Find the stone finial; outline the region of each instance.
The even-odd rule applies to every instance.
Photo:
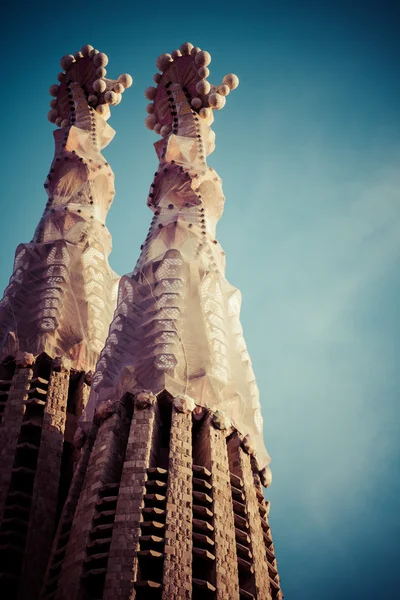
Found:
[[[89,386],[91,386],[94,374],[92,370],[89,370],[85,375],[85,380],[84,378],[85,383]]]
[[[249,434],[248,434],[243,438],[242,442],[242,446],[245,452],[250,455],[254,455],[255,451],[253,440]]]
[[[52,363],[52,367],[54,371],[59,372],[64,370],[68,371],[71,369],[72,365],[72,361],[69,359],[63,356],[59,356],[55,358],[54,358]]]
[[[26,352],[18,352],[16,358],[16,365],[20,367],[24,368],[32,366],[35,362],[35,358],[33,354]]]
[[[134,401],[135,407],[139,409],[143,409],[151,405],[155,404],[156,400],[156,395],[152,392],[148,390],[144,390],[142,391],[137,393],[136,392]]]
[[[212,414],[212,421],[215,428],[222,430],[226,430],[230,428],[231,426],[231,420],[229,416],[225,413],[222,411],[218,410]]]
[[[100,422],[106,420],[114,414],[115,410],[115,404],[109,399],[99,403],[96,410],[94,417],[94,422]]]
[[[173,400],[173,404],[175,408],[178,412],[187,414],[193,411],[195,407],[195,403],[193,399],[189,396],[185,394],[176,396]]]
[[[267,488],[271,485],[272,481],[272,474],[271,470],[269,466],[265,466],[260,472],[260,478],[262,485],[266,488]]]

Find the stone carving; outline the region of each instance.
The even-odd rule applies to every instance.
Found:
[[[216,412],[212,414],[212,421],[214,426],[218,429],[222,430],[226,430],[230,429],[232,425],[230,417],[227,414],[222,411],[217,410]]]
[[[182,394],[175,397],[173,401],[173,404],[176,410],[179,412],[187,414],[193,411],[195,407],[195,403],[193,399],[189,396],[185,394]]]
[[[134,405],[135,403],[136,408],[141,409],[147,408],[148,406],[152,405],[156,402],[157,398],[155,394],[152,392],[148,390],[144,390],[135,394]]]
[[[265,466],[260,472],[260,477],[262,485],[266,488],[267,488],[271,485],[272,481],[272,474],[271,470],[269,466]]]

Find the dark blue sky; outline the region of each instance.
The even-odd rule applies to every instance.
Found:
[[[2,78],[3,82],[1,238],[0,288],[6,287],[17,243],[29,241],[46,202],[43,185],[53,154],[52,127],[46,120],[49,86],[56,81],[60,57],[89,43],[110,55],[109,76],[130,72],[135,80],[109,121],[118,134],[105,153],[115,172],[117,194],[107,222],[115,244],[109,262],[120,275],[133,269],[152,216],[145,204],[157,160],[152,144],[157,137],[143,126],[146,102],[142,91],[152,83],[156,57],[188,40],[212,53],[210,81],[218,83],[226,72],[238,73],[240,85],[214,120],[218,146],[208,162],[223,177],[227,205],[217,234],[226,252],[229,280],[243,292],[242,322],[261,392],[267,448],[272,456],[271,521],[286,600],[391,600],[399,596],[399,406],[400,378],[399,374],[400,156],[399,96],[400,88],[400,6],[398,2],[304,2],[300,1],[228,2],[89,2],[81,3],[14,3],[2,12]]]

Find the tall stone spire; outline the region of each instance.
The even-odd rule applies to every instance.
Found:
[[[269,459],[262,440],[258,393],[239,322],[240,294],[224,279],[224,254],[214,235],[224,202],[220,178],[205,160],[214,147],[213,109],[221,109],[229,92],[239,84],[236,75],[227,75],[220,86],[211,86],[207,80],[210,55],[187,43],[177,50],[156,60],[160,72],[154,76],[156,87],[145,90],[150,103],[146,123],[163,137],[155,145],[160,162],[149,192],[148,204],[155,214],[138,262],[132,274],[121,278],[118,305],[103,352],[97,366],[80,442],[83,447],[55,537],[42,594],[43,600],[150,600],[206,600],[281,600],[282,594],[268,518],[269,508],[261,489],[270,485]]]
[[[114,196],[114,174],[100,151],[112,140],[115,132],[106,122],[110,114],[109,106],[120,103],[122,91],[132,83],[130,75],[121,75],[117,81],[105,78],[108,56],[86,45],[82,51],[62,58],[61,67],[66,70],[58,75],[60,85],[51,85],[50,94],[54,96],[48,118],[60,127],[54,131],[55,155],[44,186],[48,195],[48,200],[42,217],[31,242],[18,245],[16,253],[13,274],[0,305],[0,351],[3,358],[25,352],[37,355],[44,352],[51,357],[61,356],[70,359],[73,368],[86,371],[93,369],[104,343],[115,304],[118,278],[109,266],[107,258],[111,250],[111,237],[105,225],[106,216]]]
[[[45,184],[48,200],[42,217],[31,242],[18,246],[12,275],[0,306],[0,595],[9,600],[35,600],[41,587],[58,517],[66,497],[78,455],[73,446],[76,423],[88,399],[91,379],[90,370],[94,368],[105,339],[115,303],[115,294],[118,278],[109,266],[107,258],[111,249],[111,238],[104,222],[114,195],[114,175],[100,151],[111,141],[115,132],[106,122],[110,112],[109,106],[120,103],[122,91],[132,83],[130,75],[121,75],[118,80],[105,79],[108,57],[88,45],[74,55],[65,56],[61,61],[63,72],[58,75],[59,84],[50,87],[53,98],[48,118],[58,126],[54,133],[55,155]]]
[[[207,163],[207,157],[215,149],[215,135],[211,128],[215,111],[222,109],[230,92],[238,86],[238,76],[227,74],[220,85],[212,85],[208,82],[210,54],[187,43],[171,55],[165,54],[156,59],[160,72],[153,77],[157,87],[149,87],[144,94],[151,102],[147,107],[146,126],[162,136],[155,146],[159,162],[150,190],[147,204],[153,212],[153,218],[134,271],[120,281],[118,304],[107,341],[99,361],[93,383],[93,398],[97,394],[100,401],[119,397],[126,391],[150,390],[156,394],[165,389],[174,396],[181,394],[191,396],[197,405],[218,411],[231,421],[243,434],[252,437],[260,467],[267,467],[269,460],[262,438],[263,422],[260,409],[259,394],[239,319],[241,293],[225,279],[225,253],[216,238],[216,225],[223,212],[225,200],[221,178]]]

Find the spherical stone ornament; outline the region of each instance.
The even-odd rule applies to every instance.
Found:
[[[106,104],[101,104],[96,107],[96,112],[102,116],[105,117],[107,114],[109,110],[108,105]]]
[[[50,95],[54,97],[58,97],[57,96],[59,92],[60,87],[58,84],[54,84],[50,86],[49,91]]]
[[[145,97],[149,100],[153,100],[156,94],[157,90],[157,88],[151,86],[145,89]]]
[[[97,49],[93,48],[89,51],[89,57],[93,58],[95,55],[99,53],[99,51]]]
[[[173,400],[173,405],[178,412],[182,413],[187,414],[193,411],[195,407],[195,403],[193,399],[189,396],[185,394],[176,396]]]
[[[210,83],[206,80],[200,80],[196,85],[196,91],[201,95],[205,95],[209,93],[211,89],[211,87]]]
[[[65,82],[66,74],[63,72],[59,72],[57,76],[57,79],[61,84],[64,80]]]
[[[195,62],[199,67],[204,66],[208,66],[211,62],[211,56],[208,52],[204,51],[201,51],[196,54],[195,58]]]
[[[98,79],[93,82],[93,90],[98,93],[103,93],[106,89],[107,86],[105,81],[102,79]]]
[[[269,466],[265,466],[260,472],[260,477],[262,485],[266,488],[267,488],[271,485],[272,481],[272,474],[271,470]]]
[[[211,93],[208,99],[209,103],[210,106],[216,110],[218,110],[222,109],[225,105],[226,101],[225,97],[224,97],[217,93]]]
[[[107,73],[107,70],[103,67],[98,67],[96,70],[96,76],[101,79],[105,77]]]
[[[81,48],[81,52],[83,56],[88,56],[91,51],[92,49],[93,51],[93,46],[89,45],[91,44],[86,44]]]
[[[117,94],[113,91],[108,90],[104,95],[104,99],[107,104],[114,105],[117,103]]]
[[[61,125],[63,121],[62,117],[57,117],[57,120],[56,118],[55,124],[59,127],[61,127]]]
[[[201,48],[199,47],[193,47],[190,53],[192,57],[193,56],[196,56],[197,53],[201,52]]]
[[[205,108],[201,108],[200,112],[199,110],[199,115],[202,119],[206,119],[211,117],[211,109],[207,108],[203,107]]]
[[[35,358],[33,354],[25,352],[18,352],[16,356],[16,365],[20,367],[25,368],[31,366],[35,363]]]
[[[174,60],[182,56],[182,55],[179,49],[175,50],[171,53],[171,56]]]
[[[55,99],[54,99],[50,101],[50,106],[51,108],[55,108],[57,104],[57,100]]]
[[[113,89],[117,94],[121,94],[123,93],[125,89],[122,83],[117,82],[114,86]]]
[[[61,68],[66,71],[75,61],[75,60],[74,56],[70,54],[71,55],[66,55],[61,58],[60,63]]]
[[[166,54],[161,54],[156,60],[156,64],[157,68],[161,71],[164,72],[173,61],[172,57],[170,54],[164,53]]]
[[[172,129],[170,125],[165,125],[161,127],[159,133],[164,137],[165,137],[170,133]]]
[[[58,112],[56,109],[52,109],[48,112],[47,117],[50,123],[55,123],[56,120],[58,116]]]
[[[152,114],[154,111],[154,105],[155,104],[151,103],[146,106],[146,111],[148,114]]]
[[[237,88],[239,84],[239,78],[234,74],[228,74],[224,76],[223,80],[223,84],[225,84],[230,88],[228,89],[233,90]]]
[[[164,127],[160,124],[162,123],[156,123],[153,129],[156,134],[160,134],[161,132],[162,127]]]
[[[230,89],[227,84],[222,84],[224,85],[219,86],[218,91],[219,94],[225,97],[226,96],[230,93]]]
[[[183,43],[180,47],[180,51],[182,55],[188,55],[190,54],[192,49],[193,49],[193,44],[186,42],[187,43]]]
[[[206,66],[203,66],[198,69],[198,75],[201,79],[205,79],[210,75],[210,71],[209,70]]]
[[[108,63],[108,57],[105,53],[99,52],[93,57],[93,62],[95,66],[100,67],[105,67]]]
[[[153,130],[156,123],[157,122],[156,117],[154,114],[151,114],[147,116],[145,120],[145,124],[148,129]]]
[[[75,60],[79,60],[79,59],[83,58],[83,55],[81,51],[78,51],[74,53],[74,56]]]
[[[202,106],[202,102],[200,98],[193,98],[191,101],[191,106],[197,110],[201,108]]]
[[[61,128],[65,128],[69,126],[69,121],[68,119],[64,119],[63,121],[62,119],[60,126]]]
[[[144,409],[151,405],[155,404],[157,399],[155,394],[148,390],[143,390],[143,391],[136,393],[134,399],[134,404],[136,408],[140,409]]]
[[[157,84],[161,81],[162,75],[161,73],[155,73],[153,76],[153,81]]]
[[[215,428],[222,430],[226,430],[230,428],[231,426],[231,422],[230,417],[223,412],[223,411],[218,410],[212,414],[212,421]]]
[[[122,84],[124,87],[126,89],[132,86],[133,80],[130,74],[124,73],[126,74],[121,74],[118,78],[118,82]]]
[[[96,106],[98,102],[98,97],[94,94],[90,94],[88,97],[88,104],[92,106]]]

